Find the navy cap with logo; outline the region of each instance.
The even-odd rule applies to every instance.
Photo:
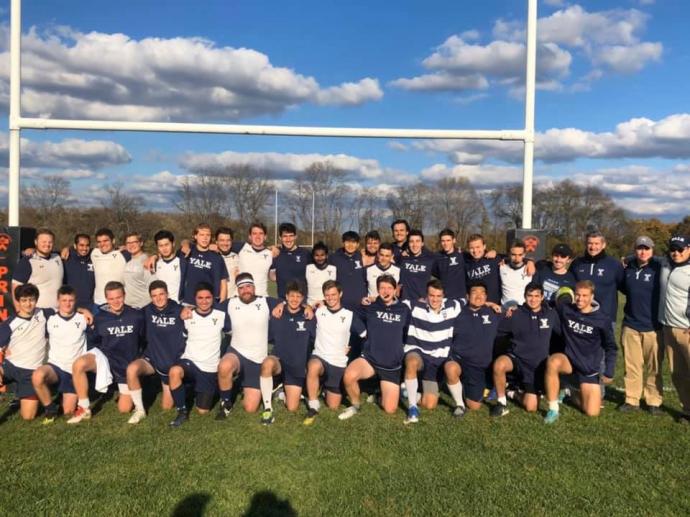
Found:
[[[669,250],[683,251],[686,247],[690,246],[690,237],[685,235],[675,235],[670,238],[668,245],[669,245]]]
[[[572,257],[573,253],[572,249],[565,243],[559,243],[554,246],[552,250],[552,255],[556,255],[564,257]]]

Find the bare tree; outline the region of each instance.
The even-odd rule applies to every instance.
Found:
[[[268,171],[258,170],[248,165],[234,165],[223,171],[221,177],[225,184],[238,220],[246,226],[259,219],[264,215],[264,209],[269,199],[273,186]]]
[[[385,199],[377,192],[375,187],[363,188],[353,197],[352,210],[353,208],[353,218],[360,233],[364,233],[373,230],[381,230],[385,225],[385,218],[384,213]]]
[[[124,184],[120,182],[105,186],[106,197],[102,205],[108,215],[109,225],[120,234],[128,232],[135,228],[140,214],[140,207],[144,206],[145,200],[140,196],[127,193],[124,188]]]
[[[230,215],[230,205],[227,200],[228,196],[226,185],[223,177],[208,173],[202,170],[197,172],[195,178],[185,177],[178,189],[175,205],[187,217],[205,221],[224,215]]]
[[[464,243],[466,239],[471,233],[475,233],[481,224],[485,209],[482,200],[469,180],[465,178],[445,178],[433,184],[428,201],[431,207],[431,220],[437,229],[447,227],[456,230],[459,243]]]
[[[429,203],[431,188],[422,182],[420,182],[408,187],[403,187],[388,195],[386,199],[387,205],[395,219],[399,218],[406,219],[413,228],[423,230],[425,226],[431,223],[431,207]]]
[[[39,226],[54,225],[59,222],[60,217],[65,211],[65,205],[69,202],[71,193],[70,182],[61,176],[53,175],[43,177],[41,184],[33,184],[24,189],[23,197],[28,207],[34,210]]]

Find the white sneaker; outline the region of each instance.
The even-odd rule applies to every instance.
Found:
[[[78,424],[83,420],[87,420],[91,418],[91,411],[89,408],[85,408],[78,406],[73,417],[67,420],[67,424]]]
[[[354,416],[359,412],[359,408],[358,408],[354,406],[350,406],[343,411],[337,416],[341,420],[345,420],[350,418]]]
[[[128,421],[128,424],[137,424],[143,420],[147,416],[145,411],[135,409],[135,410],[130,417]]]

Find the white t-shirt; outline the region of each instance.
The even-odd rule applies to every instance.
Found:
[[[368,296],[377,296],[378,292],[376,283],[378,278],[384,274],[392,276],[399,285],[400,279],[400,268],[392,263],[387,269],[383,270],[377,262],[371,265],[366,267],[366,276],[368,288]]]
[[[125,267],[127,262],[127,258],[120,250],[114,249],[104,255],[97,247],[91,251],[91,260],[93,264],[95,277],[94,304],[101,305],[106,303],[104,289],[106,284],[111,281],[117,281],[124,284]]]
[[[316,333],[314,349],[314,354],[334,366],[343,368],[347,366],[347,350],[352,332],[357,333],[361,338],[367,334],[362,322],[355,319],[352,311],[342,308],[335,312],[323,306],[316,310]]]
[[[48,336],[48,362],[56,366],[66,372],[71,373],[73,364],[78,358],[86,353],[87,345],[86,330],[87,332],[87,323],[85,317],[79,313],[74,313],[71,317],[65,318],[57,313],[52,315],[47,319],[46,328]]]
[[[239,260],[239,271],[242,273],[251,273],[255,284],[255,292],[257,296],[267,296],[268,277],[273,258],[270,250],[265,248],[259,251],[255,250],[249,243],[245,243],[238,254]]]
[[[171,260],[167,261],[163,259],[158,260],[156,264],[155,278],[165,282],[168,290],[169,298],[179,303],[181,301],[179,295],[181,286],[183,281],[182,274],[182,261],[185,259],[175,255]]]
[[[514,301],[521,305],[525,302],[524,294],[524,289],[532,281],[532,276],[526,274],[525,270],[526,264],[514,270],[510,265],[505,264],[500,266],[500,272],[502,291],[501,303],[504,304],[510,301]]]
[[[17,367],[32,370],[36,369],[43,364],[46,358],[47,347],[46,332],[46,317],[42,309],[36,309],[34,315],[28,318],[15,316],[3,323],[0,329],[0,347],[6,347],[5,358]]]
[[[235,279],[240,270],[239,269],[239,255],[232,251],[225,255],[221,253],[220,254],[224,261],[229,275],[228,282],[228,291],[227,298],[231,298],[236,295],[237,291]]]
[[[314,264],[309,264],[306,268],[306,279],[308,291],[307,298],[307,303],[312,306],[318,301],[323,300],[323,293],[322,286],[327,280],[336,280],[336,266],[328,264],[325,268],[320,269]]]
[[[142,308],[152,301],[151,300],[148,290],[149,283],[155,278],[144,266],[144,262],[148,259],[148,254],[142,253],[139,256],[133,257],[126,263],[124,271],[125,299],[125,303],[136,309]]]
[[[39,296],[36,306],[39,308],[57,308],[57,292],[63,283],[64,271],[62,259],[58,253],[51,253],[49,257],[43,257],[36,252],[30,257],[23,259],[27,261],[30,268],[30,276],[24,282],[17,279],[17,272],[13,279],[17,284],[30,283],[35,285],[39,290]]]
[[[237,297],[233,297],[228,301],[227,308],[232,324],[232,331],[231,346],[248,359],[256,363],[260,363],[266,358],[268,350],[268,330],[271,313],[266,297],[257,297],[250,303],[246,304]]]
[[[190,360],[202,371],[214,374],[217,370],[220,357],[220,350],[223,333],[229,332],[231,328],[229,317],[225,312],[217,309],[213,309],[206,316],[194,311],[191,318],[184,321],[187,334],[187,341],[184,353],[180,358]]]

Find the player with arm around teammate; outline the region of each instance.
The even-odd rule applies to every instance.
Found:
[[[285,403],[289,412],[297,411],[306,379],[306,365],[309,352],[314,340],[316,331],[314,318],[308,320],[303,305],[304,299],[301,284],[295,281],[287,282],[286,291],[286,304],[282,314],[279,318],[271,317],[269,324],[269,333],[272,337],[274,346],[271,354],[266,357],[261,364],[260,390],[264,406],[264,410],[261,416],[261,423],[268,426],[274,422],[274,418],[272,406],[272,397],[274,376],[281,376],[285,392]]]
[[[349,419],[360,411],[360,394],[359,381],[375,377],[379,378],[381,393],[381,406],[386,413],[391,414],[397,410],[400,393],[400,385],[406,333],[410,320],[410,308],[396,298],[397,282],[393,276],[385,274],[377,278],[378,297],[374,302],[363,307],[362,313],[367,335],[361,356],[350,363],[344,372],[343,381],[351,406],[338,415],[341,420]]]
[[[587,416],[598,416],[601,408],[601,391],[599,386],[600,380],[605,384],[611,384],[614,375],[617,349],[609,315],[601,310],[599,304],[594,300],[595,288],[591,281],[585,280],[576,283],[574,304],[563,304],[558,306],[565,346],[565,353],[557,353],[550,356],[547,363],[545,378],[546,395],[549,406],[544,422],[548,424],[556,422],[559,416],[559,399],[560,375],[573,375],[580,388],[580,407]],[[601,362],[605,364],[602,372]]]

